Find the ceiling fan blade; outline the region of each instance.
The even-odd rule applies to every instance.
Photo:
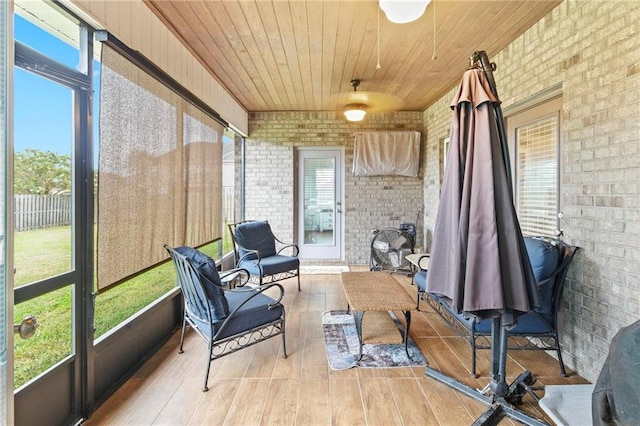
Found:
[[[341,94],[340,99],[343,99],[343,104],[338,107],[343,108],[348,105],[352,104],[361,105],[365,105],[365,109],[370,112],[396,111],[401,109],[404,102],[399,96],[381,92],[357,91]]]

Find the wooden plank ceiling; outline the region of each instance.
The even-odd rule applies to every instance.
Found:
[[[559,4],[562,0],[525,1],[521,0],[469,1],[447,0],[432,0],[423,16],[415,22],[400,25],[390,23],[379,9],[377,0],[196,0],[184,1],[146,0],[147,4],[249,112],[266,111],[330,111],[343,109],[352,79],[357,78],[362,81],[358,91],[373,92],[372,103],[377,100],[376,94],[397,96],[403,101],[398,110],[423,111],[457,84],[468,63],[468,58],[475,50],[486,50],[490,59]],[[376,105],[383,110],[385,105]]]

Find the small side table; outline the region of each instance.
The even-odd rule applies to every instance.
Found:
[[[428,270],[430,263],[430,254],[426,253],[422,253],[418,254],[411,254],[406,256],[407,261],[411,264],[412,285],[414,285],[413,277],[414,277],[416,272],[420,270]]]

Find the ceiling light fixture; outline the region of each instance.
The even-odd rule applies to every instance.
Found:
[[[431,0],[379,0],[379,6],[384,11],[387,18],[391,22],[399,24],[408,23],[416,20],[422,16]]]
[[[365,105],[359,104],[352,104],[345,106],[348,108],[343,112],[347,120],[354,122],[363,120],[366,114],[365,107]]]
[[[366,105],[357,103],[352,103],[347,105],[346,104],[346,109],[344,112],[345,118],[349,121],[355,122],[363,120],[366,114],[365,107],[366,109]],[[350,83],[356,93],[358,87],[360,83],[360,79],[353,79]]]

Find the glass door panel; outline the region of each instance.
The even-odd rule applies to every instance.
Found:
[[[342,210],[342,178],[341,174],[342,166],[342,152],[337,150],[324,150],[300,149],[299,154],[299,203],[298,207],[299,215],[299,239],[300,257],[310,259],[340,259],[342,250],[341,216]]]
[[[15,106],[14,110],[15,136],[14,183],[15,205],[14,212],[15,250],[14,257],[15,267],[14,286],[18,287],[72,270],[72,242],[73,234],[71,225],[72,213],[71,195],[72,189],[72,150],[73,91],[44,78],[15,67]]]
[[[303,206],[305,227],[304,228],[304,244],[320,245],[333,244],[335,237],[334,231],[335,181],[335,166],[333,158],[306,158],[304,159]]]

